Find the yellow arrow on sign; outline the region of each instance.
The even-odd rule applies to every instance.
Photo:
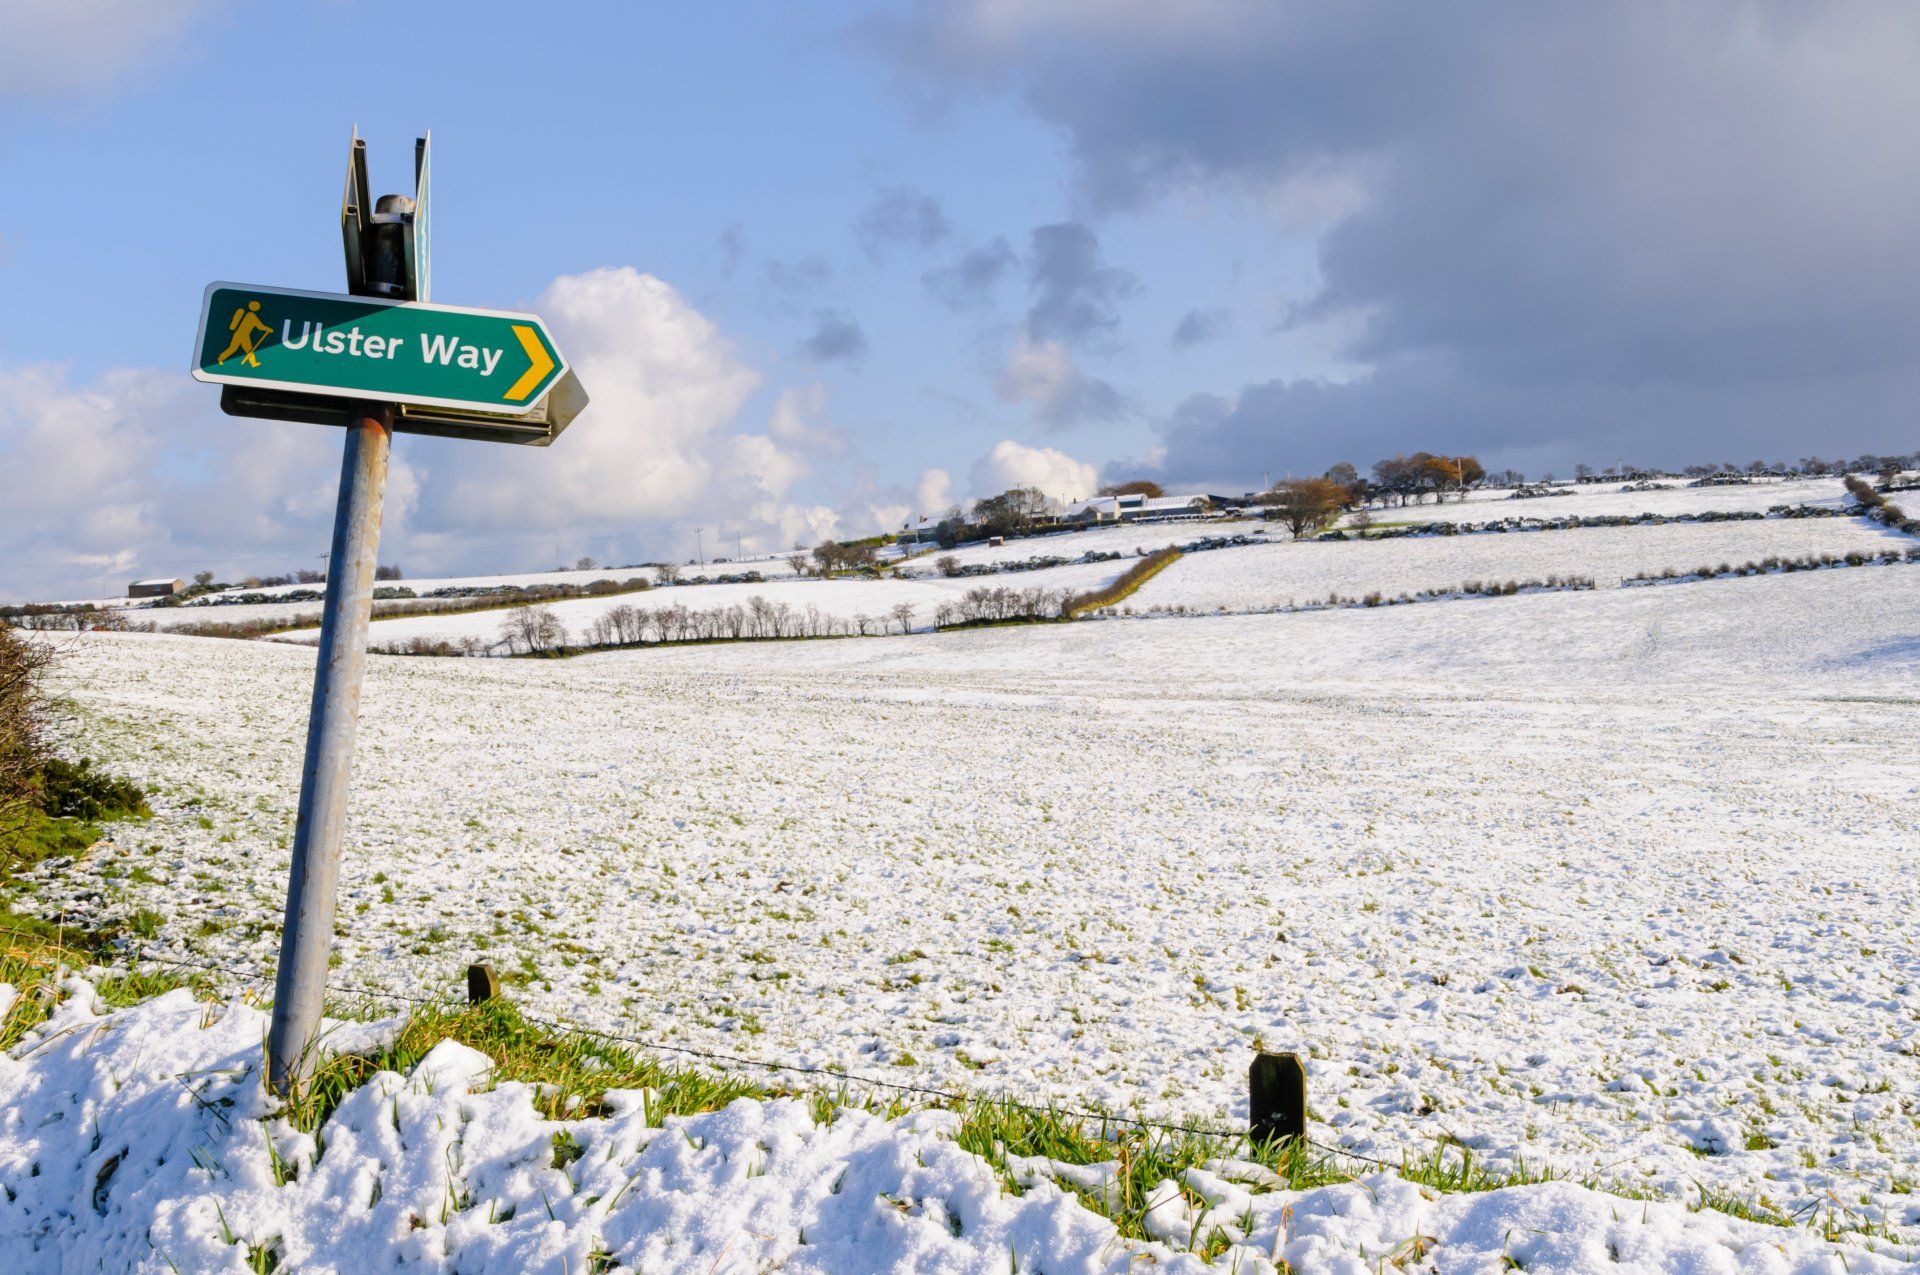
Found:
[[[523,324],[513,324],[512,329],[531,361],[529,368],[509,389],[504,396],[507,401],[522,401],[555,365],[533,328]]]

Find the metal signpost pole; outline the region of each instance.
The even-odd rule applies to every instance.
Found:
[[[392,419],[391,404],[363,404],[361,419],[347,430],[326,590],[269,1043],[269,1085],[275,1093],[290,1093],[310,1074],[323,1003],[336,905],[336,894],[388,465]]]
[[[366,401],[347,428],[327,579],[269,1041],[268,1086],[279,1095],[298,1091],[312,1071],[323,1007],[337,900],[337,889],[394,417],[391,403]],[[383,196],[362,256],[368,292],[403,291],[408,277],[400,213],[412,211],[405,197]]]
[[[323,1010],[391,440],[394,431],[546,447],[587,406],[588,396],[539,316],[429,303],[428,141],[415,143],[415,196],[368,198],[365,145],[354,130],[340,215],[348,287],[345,295],[215,282],[205,290],[191,373],[196,380],[221,385],[221,409],[230,415],[344,426],[345,444],[306,743],[268,1051],[267,1086],[281,1096],[300,1091],[313,1072]]]

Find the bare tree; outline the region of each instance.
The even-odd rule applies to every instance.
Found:
[[[641,640],[644,631],[643,626],[644,622],[639,612],[630,604],[620,604],[610,609],[605,616],[611,625],[615,642],[623,645],[636,643]]]
[[[809,555],[804,552],[794,552],[786,556],[786,561],[795,576],[803,577],[809,574]]]
[[[660,562],[653,567],[657,584],[664,586],[676,584],[681,578],[681,569],[678,564],[667,562]]]
[[[877,559],[872,544],[858,543],[841,543],[827,541],[814,548],[812,555],[822,576],[827,576],[838,570],[851,570],[872,566]]]
[[[943,555],[935,560],[934,566],[943,576],[951,578],[957,576],[961,565],[959,559],[952,555]]]
[[[1049,508],[1047,498],[1035,487],[1017,487],[976,502],[972,510],[971,519],[987,535],[1005,535],[1022,531],[1044,516]]]
[[[547,605],[535,605],[513,609],[502,621],[501,638],[513,649],[528,653],[538,653],[564,646],[568,637],[565,626]]]
[[[1130,481],[1101,487],[1097,494],[1103,497],[1137,494],[1150,499],[1162,498],[1166,494],[1159,484],[1150,480],[1138,479]]]
[[[1326,478],[1289,479],[1277,484],[1267,495],[1266,503],[1274,510],[1296,539],[1327,525],[1339,511],[1346,496],[1346,488]]]
[[[890,610],[891,617],[899,625],[903,634],[909,633],[916,608],[910,603],[902,602],[894,605]]]

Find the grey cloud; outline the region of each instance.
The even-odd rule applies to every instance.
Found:
[[[867,339],[856,319],[841,312],[824,310],[816,312],[814,331],[800,344],[800,353],[812,363],[821,364],[838,361],[857,362],[865,356],[869,348]]]
[[[732,280],[747,252],[747,248],[743,228],[735,222],[725,228],[718,239],[722,257],[721,264],[721,274],[723,279]]]
[[[802,297],[816,293],[832,280],[832,267],[823,257],[813,256],[792,262],[773,260],[766,264],[764,275],[766,284],[776,292],[788,297]]]
[[[1161,472],[1171,480],[1248,485],[1265,469],[1315,473],[1342,459],[1364,467],[1385,455],[1424,448],[1476,454],[1491,467],[1568,474],[1574,462],[1670,465],[1738,459],[1795,460],[1804,455],[1853,456],[1864,450],[1907,452],[1915,445],[1911,429],[1887,429],[1878,445],[1848,417],[1834,414],[1828,385],[1818,378],[1712,386],[1595,387],[1584,392],[1549,382],[1495,382],[1461,370],[1451,359],[1414,354],[1349,383],[1303,378],[1252,383],[1233,395],[1195,394],[1160,423],[1166,456]],[[1869,418],[1892,420],[1909,411],[1920,384],[1900,371],[1887,369],[1858,378],[1849,388],[1849,405]]]
[[[1011,353],[996,382],[996,390],[1003,402],[1026,402],[1040,421],[1053,428],[1063,429],[1088,423],[1116,420],[1130,411],[1126,397],[1108,382],[1079,370],[1065,346],[1053,341],[1039,346],[1023,343]]]
[[[1096,234],[1084,224],[1072,222],[1034,228],[1029,262],[1033,299],[1027,315],[1028,335],[1037,340],[1059,340],[1072,343],[1113,332],[1118,326],[1117,302],[1138,293],[1137,278],[1125,269],[1105,265]]]
[[[867,254],[877,259],[890,248],[901,247],[924,251],[933,247],[951,235],[950,227],[940,206],[932,197],[908,188],[894,188],[884,192],[867,210],[856,224],[856,233]]]
[[[0,43],[0,98],[109,93],[173,55],[186,38],[216,10],[204,0],[97,0],[82,13],[58,2],[7,6],[5,17],[7,40]]]
[[[1190,310],[1181,319],[1171,334],[1170,343],[1175,350],[1187,349],[1216,340],[1225,335],[1230,326],[1231,316],[1227,310],[1216,308]]]
[[[1128,413],[1128,403],[1124,394],[1109,382],[1085,373],[1077,373],[1057,392],[1036,405],[1040,419],[1048,425],[1062,429],[1089,423],[1102,423],[1118,420]]]
[[[886,35],[892,54],[921,78],[951,88],[1008,84],[1068,140],[1080,202],[1092,213],[1149,204],[1179,189],[1280,198],[1344,183],[1354,197],[1322,201],[1319,293],[1298,306],[1291,322],[1352,334],[1336,355],[1364,370],[1349,382],[1248,385],[1216,420],[1180,414],[1166,422],[1170,466],[1260,468],[1277,444],[1355,453],[1399,439],[1432,447],[1506,449],[1558,466],[1635,449],[1649,463],[1754,452],[1909,450],[1920,366],[1920,154],[1911,143],[1920,119],[1920,7],[1715,0],[1684,6],[1556,6],[1514,0],[1469,11],[1378,3],[1166,6],[1140,1],[1089,8],[925,4]]]
[[[997,238],[990,243],[965,253],[954,265],[929,271],[922,275],[923,284],[947,307],[956,311],[977,308],[988,304],[997,285],[1019,263],[1015,253],[1004,238]]]

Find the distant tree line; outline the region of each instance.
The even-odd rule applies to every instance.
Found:
[[[1370,505],[1405,507],[1429,500],[1463,499],[1468,491],[1481,486],[1522,488],[1527,482],[1524,474],[1511,468],[1489,473],[1477,457],[1441,455],[1420,451],[1375,461],[1368,476],[1346,461],[1335,465],[1318,477],[1288,478],[1248,497],[1249,503],[1264,508],[1269,516],[1284,523],[1297,538],[1328,527],[1343,514]],[[1830,461],[1808,456],[1796,462],[1753,462],[1689,465],[1677,474],[1620,464],[1598,469],[1584,463],[1574,466],[1575,482],[1636,481],[1679,476],[1702,482],[1751,480],[1757,478],[1859,473],[1878,474],[1883,489],[1891,486],[1902,471],[1920,469],[1920,452],[1902,455],[1867,455]],[[1551,472],[1541,475],[1541,484],[1558,482]]]

